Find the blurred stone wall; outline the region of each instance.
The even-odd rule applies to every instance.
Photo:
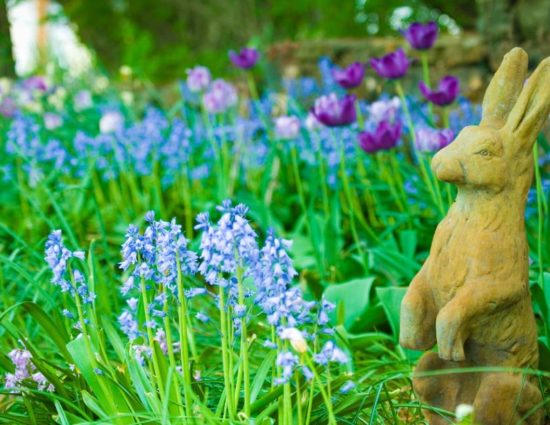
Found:
[[[368,62],[369,58],[383,55],[400,47],[407,49],[406,43],[402,37],[371,37],[363,39],[342,39],[279,43],[271,46],[268,53],[272,62],[280,69],[283,76],[289,78],[300,76],[318,76],[317,64],[320,57],[324,56],[328,57],[337,64],[346,65],[356,61]],[[473,99],[477,99],[481,96],[490,74],[488,66],[488,49],[481,36],[476,33],[465,33],[458,36],[442,35],[428,54],[433,80],[448,74],[456,75],[461,78],[463,94]],[[361,88],[362,95],[375,98],[383,89],[383,80],[375,75],[370,68],[366,75],[365,85]],[[411,68],[410,72],[411,76],[404,79],[405,86],[414,84],[421,79],[420,57],[417,52],[408,50],[409,55],[416,59]]]
[[[533,67],[545,57],[550,56],[550,0],[476,0],[478,31],[463,33],[457,36],[445,34],[440,36],[434,48],[429,51],[429,58],[433,72],[432,80],[450,73],[461,78],[462,84],[462,93],[474,100],[479,100],[491,75],[498,66],[504,54],[514,46],[521,46],[528,52],[530,59],[530,66]],[[407,48],[406,43],[400,35],[395,37],[370,37],[362,39],[339,39],[316,41],[290,42],[279,43],[270,47],[269,55],[285,77],[291,77],[301,75],[317,75],[317,62],[320,56],[327,56],[341,66],[357,61],[367,62],[369,58],[387,53],[399,47]],[[381,80],[369,70],[362,94],[373,97],[384,88]],[[421,68],[418,62],[411,69],[412,77],[404,80],[405,84],[413,84],[421,78]],[[412,57],[418,58],[418,52],[408,51]]]
[[[492,69],[497,67],[503,54],[514,46],[521,46],[529,53],[530,65],[534,66],[545,57],[550,56],[550,0],[476,0],[478,12],[478,29],[488,48],[488,61]]]

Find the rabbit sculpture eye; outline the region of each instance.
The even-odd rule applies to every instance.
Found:
[[[536,369],[538,365],[537,333],[528,286],[528,249],[524,220],[526,196],[533,178],[533,145],[550,112],[550,57],[541,62],[527,82],[527,55],[522,49],[516,48],[507,54],[490,83],[483,101],[483,116],[479,125],[464,128],[453,142],[434,156],[431,167],[438,179],[457,185],[458,195],[447,215],[437,227],[428,259],[410,284],[401,306],[400,345],[415,350],[431,350],[437,343],[437,351],[426,352],[417,365],[413,379],[413,387],[423,404],[453,412],[459,404],[474,405],[474,422],[483,425],[526,424],[543,425],[542,395],[534,376],[517,372],[518,369]],[[474,368],[509,368],[515,371],[484,371],[463,373],[441,372],[447,369]],[[448,419],[426,408],[425,414],[431,425],[448,424]]]

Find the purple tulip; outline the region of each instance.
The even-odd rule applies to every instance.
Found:
[[[420,23],[413,23],[404,31],[402,33],[412,48],[419,50],[425,50],[431,48],[435,42],[437,38],[438,32],[438,28],[437,24],[433,21],[424,24]]]
[[[323,124],[330,127],[343,126],[356,122],[355,95],[347,95],[340,99],[333,92],[332,94],[323,96],[317,99],[311,111],[315,118]]]
[[[239,53],[232,51],[229,52],[229,57],[232,63],[237,67],[243,69],[249,69],[253,67],[257,62],[260,56],[259,52],[255,49],[246,47],[241,49]]]
[[[426,128],[421,128],[415,131],[416,139],[416,149],[425,152],[435,152],[449,145],[454,140],[454,134],[452,130],[447,128],[439,130],[440,129]]]
[[[419,82],[419,88],[425,99],[438,106],[445,106],[451,104],[455,100],[459,93],[460,89],[460,83],[459,79],[453,76],[445,76],[440,81],[437,90],[432,90],[423,82]]]
[[[341,69],[333,69],[332,74],[335,81],[341,86],[346,89],[354,88],[360,85],[363,79],[364,75],[364,65],[359,62],[355,62],[345,68]]]
[[[371,58],[370,63],[374,70],[382,77],[390,79],[398,79],[402,77],[407,73],[410,63],[410,62],[403,49],[401,48],[397,50],[379,58]]]
[[[373,153],[383,150],[388,150],[394,148],[397,144],[401,135],[401,125],[398,123],[391,124],[387,121],[384,120],[379,123],[374,132],[364,131],[358,134],[360,147],[366,152]]]

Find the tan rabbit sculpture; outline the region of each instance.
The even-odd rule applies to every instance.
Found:
[[[439,180],[455,184],[458,190],[457,198],[436,230],[428,258],[411,283],[401,304],[400,345],[415,350],[430,350],[437,342],[437,352],[424,353],[417,365],[413,379],[413,388],[423,404],[454,412],[459,403],[474,405],[474,423],[485,425],[543,424],[542,398],[537,381],[531,374],[497,371],[499,367],[536,369],[538,365],[537,333],[528,285],[528,250],[524,219],[526,198],[533,178],[533,145],[550,112],[550,58],[544,59],[525,83],[528,58],[523,49],[515,48],[506,55],[490,83],[483,101],[483,113],[480,125],[465,127],[451,144],[437,153],[432,160],[432,169]],[[427,407],[424,412],[431,425],[448,424],[453,422]],[[493,367],[493,371],[457,373],[458,368]],[[455,368],[454,372],[440,372]]]

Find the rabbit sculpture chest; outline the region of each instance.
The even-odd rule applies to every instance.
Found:
[[[524,220],[526,198],[533,178],[533,145],[550,112],[550,58],[542,61],[527,81],[527,55],[522,49],[516,48],[507,54],[490,83],[483,101],[483,116],[480,125],[464,128],[453,142],[434,156],[431,167],[438,179],[457,185],[458,195],[447,215],[437,227],[428,259],[410,285],[401,306],[400,345],[417,350],[429,350],[437,343],[437,352],[426,352],[418,363],[413,380],[414,389],[423,404],[454,412],[459,403],[474,405],[474,422],[484,425],[502,425],[523,423],[541,425],[543,421],[542,396],[536,380],[530,374],[513,371],[495,371],[495,368],[534,369],[538,366],[537,334],[528,285],[528,249]],[[425,414],[431,425],[449,424],[449,420],[426,407]],[[493,371],[456,373],[458,368],[493,368]],[[441,372],[450,369],[455,372]]]

